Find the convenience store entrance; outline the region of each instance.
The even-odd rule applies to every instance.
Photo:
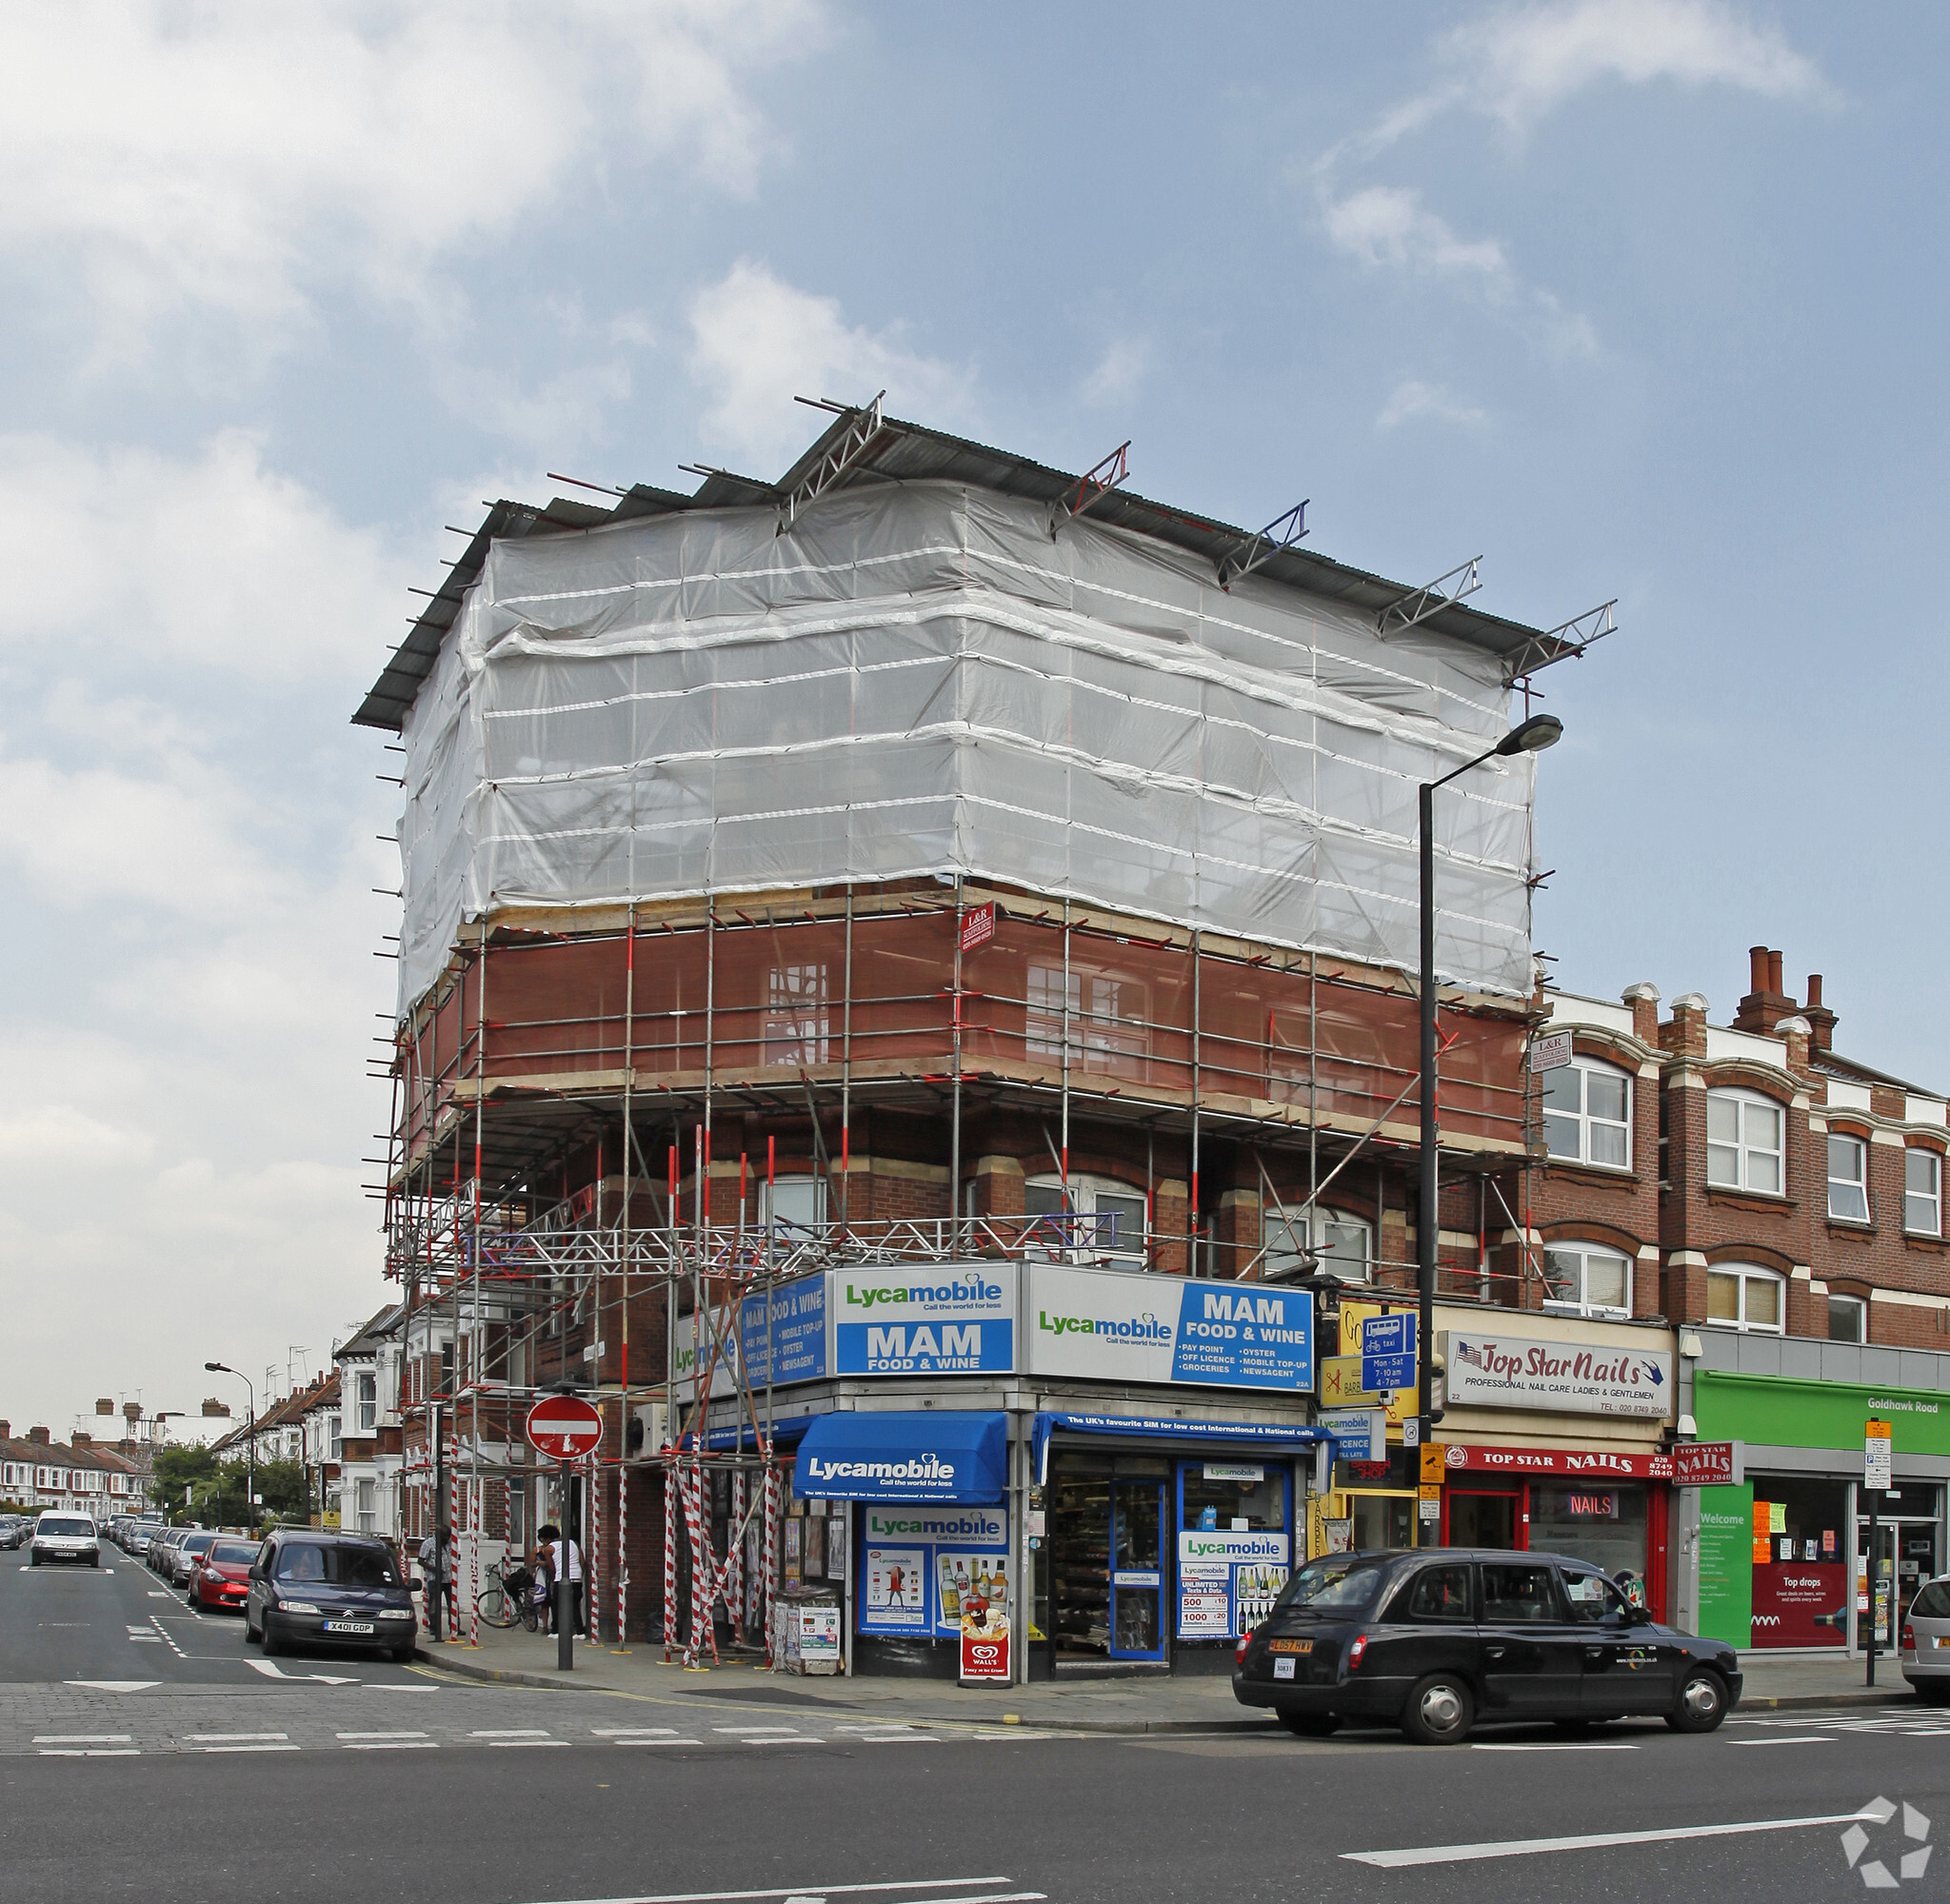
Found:
[[[1169,1464],[1161,1458],[1119,1457],[1066,1460],[1050,1484],[1050,1614],[1055,1663],[1104,1660],[1163,1660],[1164,1651],[1164,1611],[1166,1586],[1163,1536]]]

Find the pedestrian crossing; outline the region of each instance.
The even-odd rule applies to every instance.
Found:
[[[720,1707],[688,1725],[614,1725],[582,1728],[428,1726],[424,1728],[325,1729],[294,1737],[290,1731],[199,1732],[149,1736],[133,1733],[34,1735],[29,1749],[44,1756],[129,1756],[164,1754],[219,1755],[325,1751],[377,1753],[467,1749],[500,1750],[620,1749],[656,1754],[669,1751],[921,1746],[958,1742],[1028,1742],[1086,1737],[1086,1734],[1024,1726],[964,1726],[864,1720],[776,1722],[763,1717],[724,1725],[725,1710]]]

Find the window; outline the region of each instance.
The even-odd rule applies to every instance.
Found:
[[[377,1406],[377,1380],[376,1372],[358,1372],[355,1378],[356,1432],[362,1435],[369,1435],[375,1432]]]
[[[1031,1055],[1063,1058],[1065,1009],[1067,1013],[1070,1062],[1087,1071],[1109,1071],[1132,1077],[1140,1075],[1133,1061],[1148,1055],[1147,989],[1141,982],[1118,975],[1079,971],[1073,965],[1066,978],[1062,966],[1029,966],[1026,977],[1026,1050]]]
[[[1622,1623],[1628,1611],[1624,1597],[1607,1577],[1596,1573],[1575,1573],[1567,1570],[1562,1577],[1572,1619],[1593,1624],[1608,1619]]]
[[[1413,1622],[1467,1622],[1470,1618],[1469,1570],[1466,1564],[1426,1567],[1415,1577],[1403,1607],[1402,1617]]]
[[[1937,1236],[1941,1235],[1941,1158],[1933,1150],[1912,1147],[1905,1151],[1904,1229],[1911,1234]]]
[[[363,1532],[374,1531],[376,1523],[376,1482],[370,1478],[359,1478],[356,1483],[356,1513],[358,1529]]]
[[[1550,1566],[1540,1564],[1518,1565],[1485,1565],[1481,1570],[1483,1596],[1482,1617],[1483,1624],[1540,1623],[1555,1622],[1562,1618]]]
[[[1841,1296],[1829,1296],[1827,1303],[1828,1339],[1838,1342],[1863,1343],[1866,1339],[1866,1303],[1859,1299]]]
[[[1707,1320],[1709,1324],[1747,1331],[1783,1333],[1784,1321],[1781,1279],[1772,1271],[1730,1263],[1708,1270]]]
[[[827,1062],[830,1043],[827,970],[824,962],[770,968],[767,977],[762,1063],[768,1065],[802,1065]]]
[[[328,1417],[326,1421],[328,1453],[326,1458],[330,1461],[336,1462],[342,1459],[342,1417],[335,1414]]]
[[[781,1232],[803,1237],[817,1232],[826,1220],[826,1180],[822,1175],[806,1174],[777,1179],[773,1183],[762,1187],[760,1201],[760,1222],[766,1225],[776,1223]]]
[[[1372,1259],[1370,1226],[1362,1220],[1316,1206],[1311,1210],[1290,1208],[1284,1220],[1277,1209],[1263,1213],[1262,1231],[1265,1253],[1262,1274],[1270,1279],[1304,1273],[1302,1246],[1310,1247],[1321,1270],[1330,1272],[1350,1283],[1369,1280]]]
[[[1549,1156],[1611,1168],[1631,1168],[1630,1078],[1612,1066],[1582,1059],[1547,1071],[1543,1090],[1543,1128]]]
[[[1630,1260],[1613,1250],[1578,1246],[1554,1246],[1544,1252],[1544,1273],[1549,1293],[1543,1305],[1547,1313],[1598,1317],[1627,1318],[1631,1315],[1632,1267]]]
[[[1064,1181],[1053,1174],[1027,1180],[1025,1189],[1025,1214],[1054,1219],[1047,1227],[1050,1258],[1062,1253],[1065,1246],[1079,1259],[1107,1256],[1141,1263],[1146,1257],[1146,1201],[1143,1193],[1117,1180],[1075,1174],[1068,1179],[1068,1214],[1064,1213]]]
[[[1859,1138],[1831,1133],[1828,1138],[1828,1216],[1834,1220],[1863,1223],[1870,1220],[1866,1188],[1866,1143]]]
[[[1783,1116],[1780,1105],[1754,1093],[1731,1090],[1712,1090],[1707,1097],[1707,1182],[1712,1185],[1778,1196],[1783,1193]]]

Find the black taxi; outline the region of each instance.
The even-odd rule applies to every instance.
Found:
[[[1267,1617],[1237,1644],[1233,1676],[1234,1696],[1244,1705],[1271,1708],[1295,1734],[1323,1737],[1345,1721],[1398,1725],[1412,1740],[1431,1744],[1458,1743],[1480,1722],[1592,1723],[1630,1716],[1659,1716],[1678,1732],[1709,1733],[1739,1701],[1743,1679],[1732,1647],[1658,1624],[1590,1563],[1549,1553],[1447,1549],[1344,1553],[1313,1560],[1293,1573]]]

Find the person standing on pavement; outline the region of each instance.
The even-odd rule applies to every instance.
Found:
[[[436,1535],[430,1535],[422,1542],[418,1557],[426,1587],[429,1632],[431,1628],[432,1596],[437,1592],[443,1595],[447,1613],[446,1636],[451,1638],[458,1635],[459,1617],[455,1585],[455,1554],[453,1534],[449,1529],[445,1553],[439,1547]]]
[[[586,1637],[584,1612],[584,1576],[579,1544],[572,1538],[564,1537],[559,1529],[551,1524],[539,1531],[547,1547],[551,1571],[556,1579],[567,1577],[570,1584],[575,1636]]]

